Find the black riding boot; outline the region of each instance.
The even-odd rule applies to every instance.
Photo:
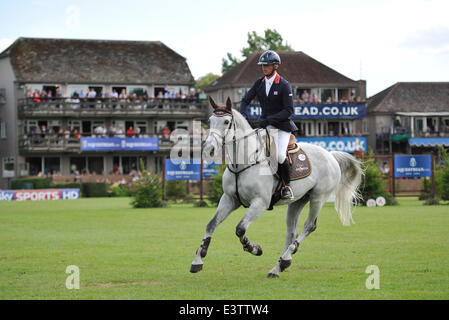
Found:
[[[283,163],[278,166],[280,166],[280,170],[279,170],[281,178],[284,183],[284,186],[281,191],[281,199],[284,200],[293,199],[293,193],[289,185],[288,185],[290,181],[290,165],[288,159],[285,159]]]

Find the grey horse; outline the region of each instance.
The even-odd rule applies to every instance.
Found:
[[[264,141],[261,137],[263,130],[254,130],[243,116],[233,108],[229,97],[226,102],[226,106],[219,106],[209,97],[210,102],[214,110],[210,120],[210,131],[204,143],[203,150],[203,155],[209,155],[223,151],[227,166],[222,178],[223,194],[219,202],[215,215],[207,225],[205,234],[191,266],[190,272],[195,273],[201,271],[203,267],[203,259],[206,255],[214,231],[231,213],[242,205],[248,208],[244,216],[236,227],[236,233],[245,251],[257,256],[262,254],[261,246],[250,241],[246,234],[248,227],[269,207],[272,196],[278,184],[278,180],[273,174],[272,161],[266,156]],[[347,226],[352,223],[352,207],[359,197],[358,189],[363,172],[359,161],[351,155],[344,152],[328,151],[318,146],[306,143],[298,143],[309,157],[312,168],[311,174],[305,178],[289,182],[295,198],[288,200],[284,200],[278,203],[288,204],[286,219],[286,229],[285,244],[280,258],[268,274],[269,279],[279,277],[279,272],[283,271],[291,265],[292,254],[296,253],[301,242],[317,228],[317,216],[323,205],[331,195],[335,193],[335,208],[343,225]],[[297,223],[302,210],[307,203],[310,203],[309,215],[299,236]]]

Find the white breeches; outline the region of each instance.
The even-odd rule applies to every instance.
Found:
[[[271,134],[275,139],[277,154],[277,159],[279,164],[282,164],[286,158],[286,153],[291,133],[280,130],[276,128],[271,125],[268,125],[267,128],[270,132],[270,136]]]

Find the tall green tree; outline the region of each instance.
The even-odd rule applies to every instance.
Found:
[[[241,52],[243,57],[246,58],[251,54],[256,51],[275,50],[293,50],[286,40],[284,44],[283,37],[274,29],[266,29],[263,36],[259,36],[255,31],[248,32],[247,46],[242,49]],[[227,57],[222,59],[222,73],[226,72],[236,65],[242,61],[235,57],[231,53],[227,53]]]

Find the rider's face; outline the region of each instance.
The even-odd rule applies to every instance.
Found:
[[[273,72],[275,67],[274,65],[262,65],[262,70],[265,76],[269,76],[272,75]]]

